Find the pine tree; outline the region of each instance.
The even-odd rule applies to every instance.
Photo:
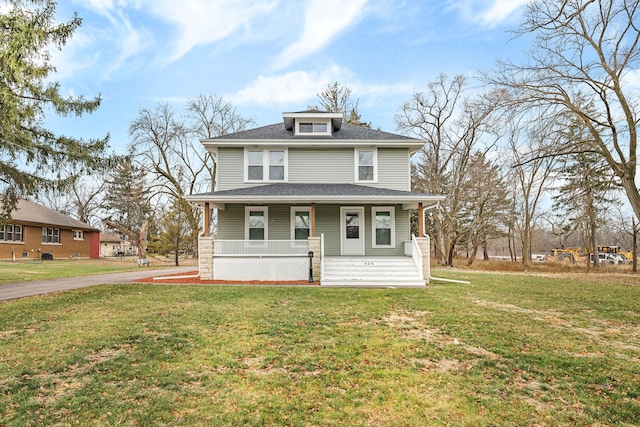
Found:
[[[51,76],[56,70],[52,64],[49,49],[53,47],[61,49],[81,24],[81,19],[76,15],[67,23],[57,23],[55,17],[55,2],[47,0],[8,0],[0,10],[0,193],[0,220],[9,218],[18,198],[44,188],[62,187],[67,181],[61,174],[61,165],[81,165],[87,168],[96,168],[108,163],[105,156],[108,138],[85,141],[62,135],[57,135],[43,126],[45,111],[50,110],[61,116],[72,115],[80,116],[84,113],[92,113],[100,104],[100,96],[90,100],[83,97],[62,97],[59,83],[51,81]]]
[[[138,256],[142,259],[146,258],[146,250],[149,228],[152,217],[152,212],[146,184],[144,171],[136,167],[130,160],[126,160],[116,168],[111,179],[108,183],[104,206],[109,210],[110,214],[104,221],[106,225],[127,236],[138,249]]]

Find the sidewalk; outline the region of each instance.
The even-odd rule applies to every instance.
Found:
[[[136,271],[112,273],[92,276],[86,276],[48,280],[16,283],[0,285],[0,301],[20,298],[80,288],[105,284],[121,284],[130,283],[135,280],[150,277],[167,275],[188,272],[194,270],[194,266],[186,266],[157,270],[142,268]]]

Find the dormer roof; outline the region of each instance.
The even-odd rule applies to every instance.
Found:
[[[308,111],[294,112],[284,112],[283,115],[285,129],[289,130],[293,130],[296,119],[300,120],[327,119],[331,119],[332,126],[333,130],[338,130],[341,128],[344,117],[344,113],[338,113],[315,110],[306,110]]]

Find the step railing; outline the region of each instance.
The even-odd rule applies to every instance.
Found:
[[[324,247],[325,249],[324,242],[324,233],[321,233],[320,240],[320,258],[321,256],[320,263],[320,279],[321,283],[324,279],[325,275],[325,260]]]
[[[423,278],[423,255],[418,243],[416,236],[412,234],[411,236],[412,248],[412,258],[417,268],[419,273],[419,277]]]

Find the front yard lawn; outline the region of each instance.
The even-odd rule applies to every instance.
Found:
[[[0,425],[94,425],[365,426],[533,426],[630,426],[640,424],[640,289],[623,276],[604,279],[600,276],[568,277],[439,272],[435,275],[473,281],[470,285],[437,283],[424,290],[330,289],[311,287],[222,287],[150,285],[99,286],[76,291],[0,303]]]
[[[13,283],[82,276],[109,273],[123,271],[129,271],[138,269],[137,258],[130,257],[123,259],[77,259],[45,261],[38,260],[20,261],[15,262],[7,261],[0,262],[0,284]],[[151,268],[166,267],[170,267],[173,265],[153,260],[151,262]]]

